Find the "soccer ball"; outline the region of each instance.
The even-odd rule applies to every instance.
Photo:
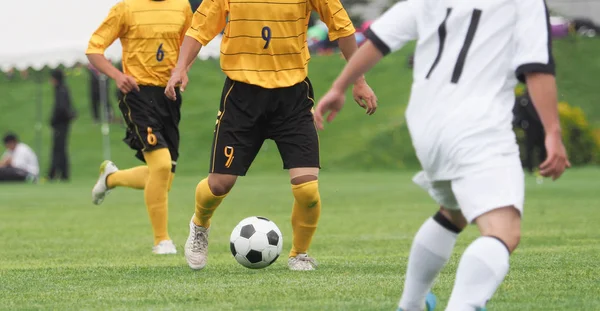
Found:
[[[233,230],[230,237],[230,246],[231,252],[237,262],[246,267],[252,269],[259,269],[267,267],[277,260],[282,250],[283,237],[281,232],[275,223],[264,217],[254,216],[243,219]]]

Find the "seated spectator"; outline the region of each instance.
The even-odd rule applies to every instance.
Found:
[[[28,145],[20,142],[15,134],[9,133],[3,139],[6,150],[2,157],[0,160],[0,183],[5,182],[23,182],[27,181],[32,182],[37,182],[39,171],[39,163],[36,155]]]

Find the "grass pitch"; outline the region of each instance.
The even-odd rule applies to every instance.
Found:
[[[285,256],[264,270],[249,270],[237,264],[229,252],[228,240],[230,232],[237,222],[247,216],[262,215],[274,220],[284,232],[284,253],[290,249],[291,231],[289,221],[291,198],[287,175],[283,173],[266,175],[253,174],[240,180],[233,192],[218,210],[213,221],[208,267],[202,271],[192,271],[186,266],[182,248],[188,233],[187,225],[193,210],[194,187],[199,178],[178,176],[170,196],[170,232],[181,254],[173,256],[156,256],[151,254],[151,231],[141,192],[127,189],[116,189],[99,208],[90,204],[90,191],[94,179],[79,179],[70,184],[18,185],[4,186],[0,189],[0,309],[5,310],[300,310],[394,310],[402,289],[404,271],[412,237],[423,221],[435,212],[435,207],[426,194],[410,183],[410,173],[322,173],[323,213],[311,253],[320,263],[319,270],[307,273],[287,271]],[[523,239],[520,247],[511,259],[511,272],[489,305],[489,310],[600,310],[600,249],[597,222],[600,217],[597,179],[600,169],[573,169],[557,183],[536,184],[535,179],[528,177]],[[451,290],[457,264],[463,249],[478,235],[474,227],[462,233],[453,257],[434,287],[443,311]]]

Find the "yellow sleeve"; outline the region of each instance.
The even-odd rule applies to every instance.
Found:
[[[319,15],[322,21],[328,26],[329,32],[329,40],[334,41],[340,38],[349,36],[355,33],[355,29],[346,11],[340,1],[341,0],[310,0],[313,7]]]
[[[192,17],[191,25],[186,34],[186,36],[192,37],[204,46],[205,46],[225,28],[228,11],[226,0],[204,0]]]
[[[92,36],[89,42],[86,54],[103,54],[104,52],[115,40],[123,35],[127,29],[125,21],[125,4],[121,1],[112,7],[108,15]]]
[[[192,10],[189,1],[186,1],[186,5],[184,9],[185,18],[185,22],[181,35],[181,43],[182,43],[187,31],[190,28],[192,20]]]

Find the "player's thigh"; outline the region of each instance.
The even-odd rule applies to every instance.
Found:
[[[434,201],[439,205],[444,207],[450,213],[456,214],[460,211],[459,206],[452,190],[451,183],[450,181],[434,181],[430,180],[425,172],[421,171],[413,177],[413,182],[427,192]]]
[[[480,216],[496,209],[507,207],[514,207],[521,216],[523,212],[524,196],[524,175],[518,155],[511,158],[498,159],[501,165],[491,168],[484,169],[478,172],[470,174],[452,181],[452,189],[459,205],[467,221],[471,222]]]
[[[125,142],[132,148],[141,152],[147,152],[162,148],[168,148],[168,145],[161,131],[163,127],[160,116],[157,112],[156,103],[152,100],[153,94],[150,88],[142,86],[139,92],[133,91],[123,96],[119,103],[119,107],[123,114],[127,125],[127,132]]]
[[[313,91],[310,81],[306,80],[294,86],[287,88],[278,90],[275,100],[279,103],[274,117],[270,118],[267,128],[267,137],[273,139],[276,143],[282,159],[284,169],[307,168],[320,168],[319,139],[315,125],[312,110],[314,106]]]
[[[220,107],[217,116],[211,153],[210,173],[243,176],[245,175],[260,149],[264,141],[264,139],[258,122],[262,113],[260,109],[253,101],[254,95],[248,85],[233,81],[227,79],[223,90]]]

